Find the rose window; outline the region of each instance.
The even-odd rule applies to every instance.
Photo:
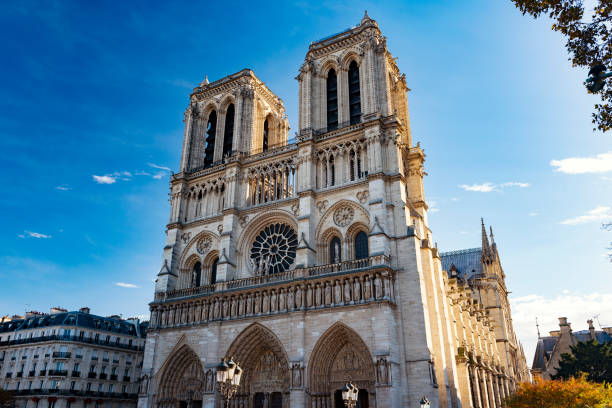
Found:
[[[261,231],[257,236],[251,247],[250,256],[251,261],[254,265],[254,269],[257,275],[261,275],[282,272],[288,270],[295,261],[297,244],[298,244],[297,235],[291,226],[283,223],[276,223],[268,226]]]

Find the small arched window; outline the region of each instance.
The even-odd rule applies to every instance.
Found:
[[[217,280],[217,275],[218,257],[217,259],[216,257],[211,266],[210,280],[210,284],[215,284]]]
[[[348,73],[349,89],[349,96],[350,118],[350,124],[355,124],[360,122],[361,118],[360,84],[359,77],[359,68],[356,62],[354,61],[350,64]]]
[[[369,254],[368,243],[368,237],[365,232],[361,231],[356,235],[354,244],[355,246],[355,259],[363,259],[368,258]]]
[[[268,119],[266,118],[264,122],[263,132],[262,145],[262,151],[264,152],[268,150],[268,146],[269,128]]]
[[[327,91],[327,129],[328,131],[337,129],[338,125],[338,109],[337,86],[337,78],[336,73],[334,69],[330,69],[327,76],[327,81],[326,85]]]
[[[201,263],[197,261],[193,268],[192,275],[192,287],[197,287],[201,285]]]
[[[341,261],[341,243],[339,237],[335,237],[330,241],[329,248],[329,263],[340,263]]]
[[[234,117],[235,113],[234,104],[230,104],[227,109],[226,114],[224,133],[223,153],[222,156],[224,158],[230,155],[232,151],[233,134],[234,124]]]
[[[209,115],[206,133],[204,153],[204,167],[209,167],[213,165],[214,159],[215,139],[216,135],[217,115],[215,111],[212,111]]]

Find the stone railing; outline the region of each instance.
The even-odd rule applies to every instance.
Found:
[[[211,292],[206,296],[192,296],[179,298],[176,292],[183,294],[190,289],[168,293],[163,300],[151,303],[151,328],[155,329],[207,323],[213,321],[238,319],[297,311],[356,305],[375,302],[394,302],[395,275],[386,256],[376,256],[365,259],[308,268],[300,268],[280,274],[255,277],[209,285],[221,290]]]
[[[228,281],[220,282],[213,284],[190,288],[180,289],[167,292],[159,292],[155,294],[154,301],[159,301],[210,294],[227,290],[234,289],[252,287],[271,283],[288,282],[292,280],[338,272],[353,271],[364,269],[376,266],[390,266],[389,259],[386,255],[378,255],[363,259],[347,261],[334,264],[328,264],[304,268],[298,268],[280,273],[257,276]]]

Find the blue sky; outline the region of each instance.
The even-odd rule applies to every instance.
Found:
[[[493,226],[512,296],[515,325],[531,359],[537,315],[543,331],[555,329],[557,316],[567,315],[576,329],[586,328],[586,319],[597,314],[602,325],[612,325],[612,266],[605,257],[612,233],[600,230],[601,223],[612,218],[612,134],[593,133],[589,115],[597,98],[586,93],[582,84],[587,72],[570,67],[561,35],[550,31],[550,22],[522,16],[509,1],[483,1],[271,2],[227,3],[130,1],[126,2],[3,2],[0,6],[0,166],[2,230],[0,237],[0,314],[23,313],[25,308],[45,311],[53,305],[74,309],[88,304],[98,314],[145,315],[153,293],[153,279],[160,268],[165,226],[168,219],[168,170],[178,168],[183,129],[182,119],[191,89],[207,75],[211,81],[249,66],[285,102],[293,132],[297,131],[297,74],[310,42],[359,23],[365,9],[376,19],[401,70],[406,73],[413,138],[426,150],[426,192],[431,206],[430,223],[441,251],[479,246],[480,217]]]

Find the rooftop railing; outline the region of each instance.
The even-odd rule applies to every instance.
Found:
[[[61,335],[52,335],[50,336],[42,336],[23,339],[14,339],[7,341],[1,341],[0,346],[15,345],[37,343],[51,341],[67,341],[91,344],[102,345],[114,348],[119,348],[128,350],[141,351],[145,348],[136,345],[108,343],[105,341],[93,338],[81,338],[77,336]],[[50,357],[47,353],[44,357]]]

